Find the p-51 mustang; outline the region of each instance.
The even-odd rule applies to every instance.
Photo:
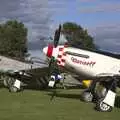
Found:
[[[54,45],[48,45],[47,47],[43,48],[43,51],[47,57],[51,58],[50,63],[51,65],[51,62],[54,58],[57,63],[57,65],[58,65],[71,71],[81,76],[85,76],[85,78],[89,79],[93,80],[92,81],[88,89],[83,92],[82,96],[85,101],[91,101],[95,98],[97,93],[95,92],[96,84],[98,83],[103,84],[101,85],[105,87],[104,88],[101,92],[101,94],[98,94],[97,97],[98,98],[96,104],[96,106],[97,110],[105,112],[107,111],[111,111],[114,106],[115,99],[116,95],[116,87],[120,87],[119,85],[120,79],[120,56],[110,53],[98,51],[90,51],[82,49],[72,48],[74,47],[69,47],[65,45],[58,45],[59,40],[61,32],[61,25],[60,25],[58,30],[56,30],[54,38]]]

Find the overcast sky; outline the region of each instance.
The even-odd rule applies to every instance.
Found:
[[[45,45],[46,45],[46,41],[43,41],[42,38],[50,36],[58,25],[59,23],[63,23],[67,21],[71,21],[80,24],[83,28],[87,28],[89,33],[90,34],[94,37],[95,41],[96,44],[102,49],[114,52],[120,52],[120,4],[120,0],[1,0],[0,7],[0,22],[7,21],[5,20],[12,19],[16,19],[21,21],[25,24],[29,31],[28,34],[28,38],[29,42],[28,43],[30,51],[31,54],[32,52],[32,56],[41,56],[42,52],[40,52]]]

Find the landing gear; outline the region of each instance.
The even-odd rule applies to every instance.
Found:
[[[54,76],[54,74],[50,76],[50,80],[48,84],[48,86],[52,88],[56,86],[56,84],[60,82],[60,80],[62,80],[63,79],[61,75],[59,74],[55,74]]]
[[[81,96],[83,101],[88,102],[92,102],[93,98],[93,94],[90,92],[86,92],[84,91]]]
[[[82,93],[81,97],[83,101],[88,102],[92,102],[95,96],[94,90],[95,92],[96,81],[92,81],[90,87]]]
[[[17,92],[21,90],[21,81],[12,77],[8,76],[3,76],[2,78],[4,86],[9,89],[9,92]]]
[[[14,86],[10,86],[12,87],[9,87],[9,92],[14,92],[15,93],[19,91],[20,90],[16,87]]]
[[[114,106],[116,94],[117,80],[118,79],[114,78],[112,80],[108,82],[107,90],[106,90],[104,95],[106,95],[104,97],[99,99],[96,103],[96,110],[103,112],[111,112]]]
[[[1,75],[2,82],[3,80],[3,85],[8,88],[13,82],[15,80],[11,77],[7,76],[3,75],[2,77]]]
[[[111,112],[113,107],[103,102],[104,98],[101,98],[101,100],[100,98],[96,104],[96,110],[103,112]]]
[[[95,102],[96,106],[96,108],[95,106],[96,110],[103,112],[111,112],[114,106],[116,94],[116,89],[118,81],[118,78],[117,80],[116,76],[112,77],[110,77],[112,78],[108,80],[110,81],[100,81],[99,84],[96,85],[97,82],[95,81],[92,82],[90,87],[85,91],[82,94],[82,100],[84,100],[86,102]],[[102,89],[99,89],[98,86],[99,86],[102,85]]]
[[[14,83],[10,86],[9,87],[9,91],[12,92],[17,92],[21,90],[21,81],[17,79],[15,79]]]

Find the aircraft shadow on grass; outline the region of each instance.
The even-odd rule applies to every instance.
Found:
[[[51,96],[51,100],[52,100],[56,97],[65,98],[73,99],[77,99],[81,101],[83,101],[80,95],[81,94],[71,94],[59,93],[59,90],[58,92],[56,91],[51,91],[53,92],[47,94],[50,96]],[[116,108],[120,108],[120,96],[116,96],[115,102],[115,106]]]
[[[70,94],[64,93],[60,93],[57,89],[57,92],[54,88],[54,90],[52,90],[48,93],[46,94],[50,96],[51,96],[51,100],[56,97],[63,98],[75,99],[79,99],[80,100],[81,99],[80,94],[73,94],[75,93]]]

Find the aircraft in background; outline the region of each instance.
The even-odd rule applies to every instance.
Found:
[[[21,87],[26,86],[31,83],[33,83],[33,80],[37,80],[36,81],[40,86],[40,77],[42,77],[46,76],[46,71],[48,70],[48,66],[46,62],[39,58],[35,57],[31,57],[30,60],[22,61],[17,60],[3,56],[0,56],[0,79],[1,83],[3,83],[5,87],[7,87],[8,88],[10,92],[16,92],[21,90]]]
[[[84,79],[88,79],[92,80],[92,81],[88,89],[83,92],[82,97],[84,101],[92,101],[95,97],[96,99],[96,93],[98,99],[95,100],[97,100],[96,105],[97,110],[105,112],[107,111],[111,111],[114,106],[115,99],[116,95],[116,87],[120,87],[120,56],[110,53],[99,51],[93,51],[81,49],[70,47],[66,45],[58,45],[60,37],[61,31],[61,26],[60,24],[59,29],[55,30],[54,43],[53,45],[51,44],[46,47],[43,48],[43,51],[45,55],[49,58],[50,58],[50,67],[53,68],[53,64],[56,62],[58,66],[66,69],[79,75],[80,77],[83,76],[86,78]],[[101,84],[104,88],[100,93],[100,94],[97,94],[95,89],[96,89],[96,85],[97,83]],[[53,79],[50,81],[52,86],[54,85]]]

